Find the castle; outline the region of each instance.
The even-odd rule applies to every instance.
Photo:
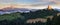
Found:
[[[50,5],[49,4],[47,9],[49,10],[52,10],[52,6]]]

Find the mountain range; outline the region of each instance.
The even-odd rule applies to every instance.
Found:
[[[8,14],[16,12],[27,13],[31,11],[35,11],[39,9],[33,9],[21,8],[2,8],[4,9],[0,9],[0,14]]]
[[[0,14],[8,14],[16,12],[25,13],[27,13],[31,11],[33,12],[38,10],[42,10],[40,9],[34,9],[22,8],[17,8],[5,7],[7,8],[0,9]],[[54,10],[56,10],[60,11],[60,9],[55,8]]]

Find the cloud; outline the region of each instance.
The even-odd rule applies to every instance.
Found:
[[[0,0],[0,3],[3,4],[11,4],[9,3],[15,4],[19,4],[26,5],[30,4],[30,6],[36,6],[47,5],[59,4],[60,4],[60,0]]]
[[[0,0],[0,3],[4,3],[13,2],[13,0]]]
[[[11,4],[15,5],[17,7],[31,7],[40,6],[51,5],[60,4],[60,0],[0,0],[0,8],[3,7],[7,6]]]

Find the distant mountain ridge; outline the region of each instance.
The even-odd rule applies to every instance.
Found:
[[[0,9],[0,14],[8,14],[16,12],[27,13],[31,11],[34,12],[38,10],[44,10],[42,9],[34,9],[22,8],[17,8],[5,7],[7,8]],[[56,10],[60,11],[60,9],[53,9]],[[49,7],[50,7],[50,6],[49,5]]]
[[[32,10],[25,8],[2,8],[4,9],[0,9],[0,14],[8,14],[16,12],[27,13],[31,11],[36,11],[38,9],[30,9]]]

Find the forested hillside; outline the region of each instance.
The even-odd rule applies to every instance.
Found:
[[[31,11],[28,13],[22,13],[18,12],[9,14],[6,14],[0,15],[0,24],[2,25],[29,25],[24,22],[29,19],[42,18],[46,18],[48,16],[52,16],[56,17],[54,16],[58,13],[60,13],[56,10],[51,9],[53,10],[42,9],[44,10],[38,10],[33,12]],[[39,24],[41,22],[35,24],[40,25],[43,23]],[[48,22],[52,22],[50,21],[47,22],[47,25],[48,25]],[[56,19],[54,17],[53,21]],[[43,25],[45,24],[44,22]],[[32,23],[31,25],[33,25]],[[7,24],[5,24],[5,23],[6,23]]]
[[[17,12],[16,13],[6,14],[0,15],[0,21],[3,20],[13,20],[18,18],[22,18],[23,16],[22,17],[21,13]]]

